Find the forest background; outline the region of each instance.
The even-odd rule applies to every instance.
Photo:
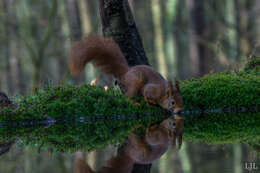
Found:
[[[147,55],[152,66],[156,68],[164,77],[171,79],[175,77],[181,80],[189,79],[193,77],[199,77],[209,73],[228,70],[238,71],[251,56],[260,56],[260,1],[252,0],[129,0]],[[34,87],[40,87],[47,83],[55,85],[63,83],[81,84],[92,81],[99,73],[89,64],[84,73],[75,79],[69,76],[67,65],[67,60],[72,42],[80,39],[89,34],[101,34],[102,31],[98,8],[98,1],[93,0],[0,0],[0,90],[5,92],[12,96],[19,94],[25,95],[33,91]],[[170,150],[160,161],[153,164],[153,173],[164,173],[173,170],[172,172],[219,172],[219,170],[226,170],[226,172],[243,173],[245,162],[255,162],[260,164],[256,152],[246,145],[242,144],[212,145],[185,142],[181,151]],[[99,168],[108,157],[103,150],[93,152],[88,154],[84,152],[73,154],[50,153],[42,151],[39,155],[36,149],[15,147],[6,155],[0,157],[0,172],[13,173],[72,172],[73,160],[78,155],[83,155],[94,168]],[[115,149],[107,149],[111,154]]]

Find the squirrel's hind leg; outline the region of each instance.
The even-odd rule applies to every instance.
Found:
[[[169,142],[168,131],[160,126],[161,125],[153,125],[155,126],[151,126],[146,129],[146,137],[145,135],[146,141],[147,143],[152,146],[160,145],[165,144]]]
[[[143,85],[143,80],[144,79],[140,78],[134,74],[127,74],[125,77],[126,80],[123,80],[123,83],[126,89],[125,96],[129,98],[130,98],[131,102],[136,105],[140,105],[140,104],[132,100],[132,98],[136,96],[139,92],[140,93],[142,92],[140,91]]]
[[[145,140],[138,136],[134,134],[130,134],[128,137],[129,141],[129,143],[126,147],[125,150],[127,154],[128,155],[136,162],[140,163],[147,159],[148,158],[150,153],[151,153],[151,149],[149,145],[147,144]]]
[[[160,87],[159,85],[155,84],[148,84],[144,86],[143,93],[144,98],[147,104],[148,105],[152,104],[156,104],[159,100],[157,100],[161,98]]]

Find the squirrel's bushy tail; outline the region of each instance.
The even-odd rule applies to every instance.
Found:
[[[120,77],[127,72],[129,68],[126,60],[124,56],[116,42],[111,39],[105,38],[103,36],[93,35],[94,36],[89,36],[80,41],[75,42],[72,47],[70,56],[68,60],[69,67],[70,71],[73,76],[77,76],[83,70],[85,66],[88,62],[93,61],[95,65],[101,69],[104,73],[113,75],[116,77]]]

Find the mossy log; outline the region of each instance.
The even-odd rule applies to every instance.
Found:
[[[141,97],[136,99],[141,105],[135,105],[118,90],[114,89],[110,89],[106,91],[101,87],[95,87],[86,84],[81,86],[47,86],[43,89],[39,90],[34,94],[24,97],[17,97],[16,101],[20,106],[15,109],[8,107],[0,109],[0,123],[13,123],[11,127],[4,126],[0,128],[0,142],[19,138],[24,142],[38,146],[45,147],[61,151],[75,151],[82,148],[90,151],[95,149],[104,147],[110,144],[117,144],[123,141],[128,134],[138,126],[142,125],[141,131],[150,124],[157,123],[171,115],[166,111],[157,106],[147,106]],[[207,75],[201,78],[188,80],[180,83],[181,90],[185,105],[185,110],[201,110],[232,107],[254,107],[259,109],[260,103],[260,83],[259,66],[237,73],[225,72]],[[248,142],[253,143],[260,140],[260,112],[251,113],[247,112],[245,113],[239,113],[188,115],[185,116],[185,121],[184,140],[197,141],[208,143],[215,143]],[[38,124],[38,126],[19,126],[19,122],[27,121],[36,124],[41,120],[44,120],[46,115],[50,116],[59,122],[47,128]],[[90,122],[84,123],[74,121],[78,117],[89,117]],[[114,115],[129,115],[120,119],[109,119]],[[99,116],[99,121],[90,118]]]

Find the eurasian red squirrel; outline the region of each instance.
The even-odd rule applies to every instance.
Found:
[[[125,96],[132,98],[138,94],[142,94],[147,104],[157,104],[166,109],[178,113],[182,110],[183,104],[178,81],[175,82],[175,86],[174,88],[172,82],[166,80],[152,67],[145,65],[140,65],[129,67],[125,58],[118,45],[111,39],[105,38],[102,36],[90,36],[81,41],[75,42],[71,50],[71,54],[68,61],[70,71],[72,75],[77,76],[84,68],[87,63],[91,61],[105,73],[110,74],[120,80],[126,90]],[[175,116],[163,121],[161,124],[147,128],[144,139],[132,134],[128,135],[128,144],[124,147],[123,152],[112,158],[108,161],[106,165],[99,170],[98,173],[130,173],[135,163],[148,164],[161,157],[161,155],[165,153],[170,144],[175,145],[177,138],[180,148],[182,141],[182,131],[184,126],[184,122],[183,118],[179,116]],[[86,163],[78,159],[75,163],[74,173],[94,173]]]
[[[86,64],[91,61],[105,73],[110,74],[117,78],[123,85],[126,90],[125,96],[132,98],[138,94],[142,94],[147,104],[159,104],[161,107],[174,112],[177,113],[181,111],[183,106],[182,98],[180,93],[179,84],[176,80],[174,88],[172,82],[172,81],[165,80],[155,69],[149,66],[145,65],[138,65],[131,67],[129,67],[125,58],[119,47],[116,42],[111,39],[101,36],[95,35],[87,37],[81,41],[75,42],[72,48],[68,63],[70,71],[73,76],[77,76],[81,72],[82,72]]]
[[[122,151],[116,156],[107,161],[106,165],[101,168],[97,173],[131,173],[134,163],[144,164],[148,164],[160,158],[167,150],[170,145],[176,146],[176,137],[178,137],[178,143],[180,148],[182,140],[179,134],[181,134],[183,129],[183,119],[176,125],[176,117],[170,117],[158,125],[151,126],[146,129],[145,136],[142,138],[132,133],[128,136],[128,140],[125,146],[123,146]],[[74,173],[95,173],[89,166],[85,161],[79,159],[75,161],[74,168]],[[178,125],[182,127],[182,128],[179,128]]]

